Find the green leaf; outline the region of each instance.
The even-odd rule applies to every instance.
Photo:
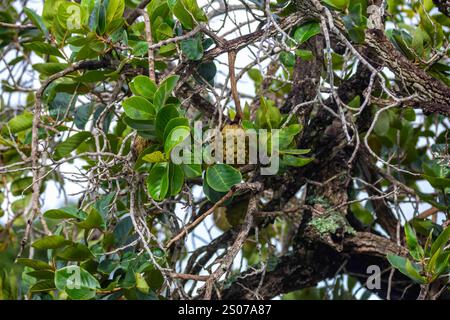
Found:
[[[436,277],[444,273],[444,272],[448,272],[448,271],[450,267],[449,261],[450,259],[450,251],[445,251],[440,254],[439,255],[436,260],[435,271],[434,269],[435,274],[435,278]],[[437,255],[439,251],[434,255]]]
[[[181,164],[181,166],[184,172],[184,175],[188,178],[193,178],[198,177],[202,175],[202,168],[200,164]]]
[[[61,63],[52,62],[48,63],[37,63],[32,65],[33,69],[34,69],[42,74],[42,75],[49,76],[56,73],[61,71],[67,68],[69,65],[65,63]]]
[[[242,178],[240,171],[227,164],[216,164],[207,168],[206,175],[206,179],[210,187],[216,191],[221,192],[228,192],[231,188],[233,186],[241,182]]]
[[[70,155],[72,151],[76,150],[83,142],[92,137],[92,133],[85,131],[81,132],[79,132],[69,137],[64,141],[60,142],[55,148],[54,153],[54,158],[55,160],[59,160],[65,157]]]
[[[94,298],[96,294],[96,290],[101,287],[98,280],[94,277],[87,271],[81,267],[72,265],[60,269],[56,271],[55,276],[55,285],[58,290],[64,290],[68,295],[71,299],[78,300],[85,300]]]
[[[40,280],[43,279],[51,279],[53,283],[54,276],[54,272],[53,271],[45,270],[36,270],[38,271],[33,271],[25,273],[27,274],[27,275],[35,278]]]
[[[288,166],[302,167],[308,164],[315,159],[313,158],[308,158],[298,157],[290,155],[284,155],[282,159],[284,164]]]
[[[27,266],[36,270],[50,270],[52,269],[50,265],[46,262],[40,260],[24,258],[18,258],[17,260],[16,258],[16,263],[22,265]]]
[[[360,3],[357,3],[350,8],[349,14],[343,17],[344,24],[348,32],[350,37],[354,42],[359,43],[363,43],[365,39],[365,30],[367,21],[366,17],[362,13],[362,7]]]
[[[164,129],[163,140],[164,141],[166,140],[168,135],[169,135],[173,128],[180,126],[189,127],[189,121],[187,118],[181,117],[175,117],[177,118],[173,118],[168,121]]]
[[[62,247],[72,242],[66,240],[63,236],[57,235],[52,235],[50,236],[46,236],[40,239],[33,242],[31,246],[37,249],[54,249]]]
[[[180,165],[172,164],[174,163],[169,163],[169,195],[174,196],[181,192],[184,182],[184,174],[183,170]]]
[[[288,149],[296,135],[300,132],[302,128],[301,125],[297,124],[291,124],[281,129],[279,133],[279,146],[280,150],[284,150]]]
[[[155,92],[156,92],[158,88],[157,87],[154,81],[149,78],[149,77],[141,75],[140,75],[136,77],[130,82],[130,88],[133,93],[133,94],[137,95],[142,96],[148,99],[153,100]]]
[[[167,2],[172,12],[177,18],[185,29],[191,29],[199,22],[204,22],[208,20],[205,14],[202,9],[200,9],[196,1],[197,0],[170,0]]]
[[[47,43],[35,41],[36,42],[25,43],[23,46],[28,50],[33,51],[39,54],[43,54],[56,56],[59,57],[64,58],[63,54],[58,49]]]
[[[159,110],[164,106],[168,97],[171,96],[173,90],[175,89],[177,81],[179,80],[179,76],[175,75],[167,77],[161,84],[155,93],[153,102],[156,109]]]
[[[85,219],[87,215],[84,211],[71,207],[66,207],[58,209],[53,209],[49,210],[44,213],[44,217],[52,219],[71,219],[71,218],[84,220]]]
[[[26,111],[21,114],[16,116],[10,120],[9,120],[7,124],[2,130],[3,133],[8,133],[8,131],[7,127],[9,127],[9,130],[14,134],[28,129],[32,127],[33,115],[32,113]]]
[[[165,156],[165,154],[160,151],[154,151],[153,153],[147,154],[142,157],[142,161],[143,160],[150,163],[155,163],[164,162],[168,160]]]
[[[351,211],[356,218],[361,221],[364,225],[369,226],[374,222],[374,218],[371,213],[370,211],[365,208],[359,203],[354,203],[352,204],[351,205]]]
[[[204,49],[203,48],[201,37],[202,36],[198,35],[194,37],[193,38],[187,39],[181,42],[181,49],[183,53],[188,59],[196,61],[196,60],[200,60],[203,56]]]
[[[31,293],[32,292],[43,292],[48,291],[56,289],[55,288],[54,280],[52,278],[51,280],[47,279],[46,280],[42,280],[37,282],[29,289]]]
[[[135,120],[125,116],[122,121],[130,127],[139,131],[154,131],[155,129],[154,121],[146,120]]]
[[[300,155],[303,155],[308,153],[312,150],[310,149],[286,149],[284,150],[280,150],[280,154]]]
[[[420,274],[418,269],[417,266],[413,265],[410,260],[406,260],[406,270],[407,274],[406,275],[416,282],[419,283],[423,284],[426,283],[426,278],[421,275]]]
[[[410,278],[415,281],[421,283],[423,283],[424,279],[420,274],[416,266],[412,264],[409,260],[403,257],[397,255],[391,254],[387,254],[387,258],[391,265],[402,273]]]
[[[40,31],[47,37],[49,33],[47,28],[45,25],[43,20],[41,16],[36,13],[35,11],[28,8],[25,8],[23,9],[28,18],[30,19],[35,26],[39,28]]]
[[[286,52],[284,51],[280,53],[280,61],[282,62],[284,66],[289,67],[293,67],[295,64],[295,56],[293,53],[289,52]]]
[[[84,261],[93,258],[93,255],[87,246],[83,244],[79,243],[75,243],[65,248],[60,252],[57,255],[58,258],[69,261]]]
[[[10,187],[12,195],[17,196],[19,196],[23,194],[28,194],[32,192],[32,188],[31,187],[33,179],[32,177],[23,177],[25,178],[20,178],[15,180],[12,182]]]
[[[214,79],[217,72],[217,69],[214,63],[215,62],[209,61],[208,61],[200,63],[197,67],[197,73],[194,74],[194,78],[200,83],[204,83],[205,81],[211,85],[213,86],[214,84]]]
[[[390,128],[390,118],[389,113],[385,111],[385,112],[380,113],[375,126],[374,129],[374,131],[377,135],[382,136],[386,135],[388,132]]]
[[[129,118],[136,120],[149,120],[154,118],[156,114],[154,106],[146,99],[142,97],[138,96],[134,96],[124,100],[122,103],[125,113]]]
[[[407,259],[403,257],[389,253],[388,255],[387,253],[387,258],[389,262],[393,267],[397,269],[404,274],[407,275],[406,268],[406,263]]]
[[[140,273],[135,273],[136,288],[143,293],[148,294],[150,288],[145,279]]]
[[[301,58],[302,59],[306,61],[311,61],[313,58],[314,57],[312,51],[308,50],[301,49],[297,49],[296,51],[295,49],[295,54]]]
[[[448,241],[450,237],[450,226],[447,226],[446,228],[438,237],[433,243],[431,249],[431,255],[434,255],[439,249],[443,248]]]
[[[98,34],[103,35],[105,31],[106,27],[106,10],[103,0],[101,4],[100,3],[99,12],[98,23],[97,30],[96,28]]]
[[[155,133],[158,139],[162,142],[164,141],[164,137],[165,129],[168,124],[172,119],[177,118],[179,117],[179,113],[177,109],[174,105],[167,105],[159,110],[156,117],[155,124]]]
[[[170,153],[175,146],[181,143],[187,138],[190,136],[190,128],[188,127],[183,126],[180,126],[173,128],[169,134],[164,142],[164,151],[166,155],[166,157],[170,157]]]
[[[78,129],[83,130],[84,130],[85,126],[89,119],[93,111],[94,104],[92,103],[85,103],[76,108],[74,114],[74,123]]]
[[[270,128],[270,129],[278,127],[281,121],[281,114],[278,108],[272,105],[273,102],[266,100],[263,96],[260,99],[260,108],[258,108],[256,116],[256,125],[262,128]]]
[[[255,68],[253,68],[248,71],[248,75],[254,82],[258,84],[262,82],[263,80],[263,78],[259,69]]]
[[[208,199],[210,201],[214,203],[217,202],[227,194],[227,192],[220,192],[216,191],[209,186],[209,185],[206,178],[206,172],[205,175],[203,179],[203,191],[206,196]],[[223,204],[225,205],[229,204],[231,201],[231,199],[229,199]]]
[[[60,4],[66,2],[63,0],[47,0],[43,2],[45,3],[44,4],[42,12],[42,19],[45,24],[47,28],[51,28],[53,24],[53,20],[57,14],[57,10]]]
[[[91,229],[96,228],[100,230],[104,230],[106,227],[106,223],[104,219],[100,213],[96,210],[92,209],[88,216],[84,221],[77,223],[77,226],[81,228],[90,230]]]
[[[308,22],[304,24],[297,28],[294,34],[294,39],[300,44],[305,42],[315,35],[320,34],[321,30],[320,28],[320,24],[318,22],[312,21],[314,22]]]
[[[347,8],[349,3],[349,0],[322,0],[324,3],[334,8],[339,10],[343,10]]]
[[[419,260],[423,257],[424,253],[424,252],[421,246],[419,245],[415,231],[412,228],[409,223],[405,223],[404,229],[405,231],[406,240],[407,246],[411,255],[415,260]]]
[[[123,0],[109,0],[108,3],[106,14],[106,20],[107,24],[109,24],[118,19],[122,18],[124,12],[125,6],[125,1]]]
[[[152,168],[147,179],[147,189],[150,195],[154,200],[159,201],[163,200],[167,194],[169,189],[168,163],[156,163]]]
[[[101,4],[102,0],[93,0],[94,5],[93,6],[91,13],[90,13],[88,25],[91,31],[95,32],[97,29],[99,23],[100,9]]]

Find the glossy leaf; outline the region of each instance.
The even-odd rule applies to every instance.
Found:
[[[206,174],[206,178],[209,186],[216,191],[221,192],[225,192],[230,191],[231,187],[241,182],[242,178],[241,173],[236,169],[229,165],[225,164],[215,164],[207,169]]]
[[[154,106],[146,99],[142,97],[137,96],[133,96],[124,100],[122,103],[125,113],[129,118],[136,120],[149,120],[155,118],[156,112]]]
[[[62,158],[70,155],[72,151],[76,150],[83,142],[90,138],[91,138],[92,134],[90,132],[84,131],[83,132],[79,132],[69,137],[64,141],[63,141],[56,146],[54,152],[54,159],[57,160],[62,159]]]
[[[152,168],[149,174],[146,182],[147,184],[147,189],[150,195],[154,200],[159,201],[163,200],[167,194],[169,190],[169,176],[168,163],[156,163]]]
[[[56,271],[55,276],[55,285],[58,290],[64,290],[68,295],[71,299],[78,300],[86,300],[94,298],[96,294],[96,290],[101,287],[98,280],[94,277],[87,271],[77,266],[72,265],[60,269]]]

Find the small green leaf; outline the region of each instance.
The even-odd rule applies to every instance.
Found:
[[[147,189],[150,195],[154,200],[159,201],[163,200],[167,194],[169,189],[169,185],[168,164],[167,162],[163,163],[156,163],[152,168],[147,178]]]
[[[149,78],[149,77],[141,75],[140,75],[136,77],[130,82],[130,88],[133,93],[133,94],[137,95],[142,96],[148,99],[153,100],[155,92],[156,92],[158,88],[157,87],[154,81]]]
[[[192,38],[188,39],[187,39],[181,42],[181,49],[183,53],[188,59],[196,61],[196,60],[200,60],[203,56],[204,49],[203,48],[201,37],[199,35]]]
[[[30,19],[35,26],[39,28],[40,31],[47,37],[49,32],[43,21],[41,16],[36,13],[35,11],[28,8],[25,8],[23,9],[28,18]]]
[[[302,128],[301,125],[297,124],[291,124],[281,129],[279,133],[279,146],[280,150],[284,150],[289,148],[289,147],[293,141],[294,137],[300,132]]]
[[[87,271],[81,267],[72,265],[60,269],[56,271],[55,276],[55,285],[58,290],[64,290],[68,295],[71,299],[78,300],[85,300],[94,298],[96,294],[96,290],[101,287],[98,280],[94,277]]]
[[[193,178],[198,177],[202,175],[202,169],[200,164],[181,164],[183,170],[186,177],[189,178]]]
[[[62,247],[72,242],[66,240],[63,236],[57,235],[52,235],[50,236],[46,236],[40,239],[33,242],[31,246],[37,249],[54,249]]]
[[[410,278],[415,281],[416,281],[420,283],[423,281],[423,277],[419,274],[419,272],[415,266],[407,259],[403,257],[397,255],[391,254],[387,254],[387,258],[391,265],[402,273]]]
[[[291,155],[284,155],[282,159],[284,164],[288,166],[302,167],[308,164],[315,159],[313,158],[309,158],[299,157]]]
[[[294,39],[300,44],[305,42],[311,38],[312,37],[320,33],[321,32],[320,25],[318,22],[308,22],[304,24],[297,28],[294,34]]]
[[[183,126],[180,126],[173,128],[165,140],[164,145],[164,151],[166,155],[166,157],[170,157],[170,153],[175,146],[181,143],[187,138],[190,136],[190,128],[188,127]]]
[[[15,180],[11,183],[11,187],[10,187],[12,195],[17,196],[19,196],[23,194],[28,194],[32,192],[32,188],[31,187],[33,179],[32,177],[23,177],[25,178],[20,178]]]
[[[207,21],[207,17],[203,11],[198,5],[196,0],[170,0],[166,3],[168,3],[169,7],[173,13],[177,18],[185,29],[191,29],[199,22],[203,22]]]
[[[301,49],[297,49],[294,53],[302,59],[306,61],[311,61],[313,58],[314,57],[312,51],[308,50]]]
[[[24,258],[18,258],[17,260],[16,258],[16,263],[22,265],[27,266],[36,270],[50,270],[52,269],[50,265],[46,262],[40,260]]]
[[[310,149],[286,149],[284,150],[280,150],[280,154],[300,155],[303,155],[308,153],[312,150]]]
[[[167,105],[159,110],[156,117],[155,124],[155,132],[158,139],[162,142],[164,141],[164,137],[165,129],[168,124],[172,119],[177,118],[179,117],[179,113],[177,109],[174,105]]]
[[[54,158],[55,160],[59,160],[65,157],[70,155],[72,151],[76,150],[83,142],[92,137],[92,133],[85,131],[81,132],[79,132],[69,137],[64,141],[60,142],[55,148],[54,153]]]
[[[406,263],[407,259],[403,257],[397,255],[391,254],[387,254],[387,258],[389,262],[393,267],[397,269],[404,274],[406,274]]]
[[[218,192],[228,192],[231,188],[233,186],[241,182],[242,178],[240,171],[227,164],[216,164],[207,168],[206,175],[206,179],[209,186],[213,189]]]
[[[295,56],[293,53],[289,52],[286,52],[284,51],[280,53],[280,61],[282,62],[284,66],[289,67],[293,67],[295,64]]]
[[[410,260],[406,260],[406,270],[407,274],[406,275],[416,282],[419,283],[423,284],[426,283],[426,278],[421,275],[420,274],[418,268],[414,265],[412,264]]]
[[[323,0],[324,3],[334,8],[339,10],[343,10],[347,8],[349,3],[349,0]]]
[[[419,245],[415,231],[412,228],[409,223],[406,223],[404,227],[406,239],[407,246],[411,255],[415,260],[419,260],[423,257],[424,253],[424,252],[421,246]]]
[[[78,227],[89,230],[95,228],[96,228],[100,230],[104,230],[106,227],[106,223],[104,219],[100,213],[96,210],[92,209],[88,216],[84,221],[77,223]]]
[[[58,258],[69,261],[84,261],[93,258],[93,255],[87,246],[83,244],[79,243],[75,243],[65,248],[60,252],[57,255]]]
[[[30,289],[29,288],[30,292],[43,292],[53,290],[55,289],[54,279],[48,280],[50,279],[47,279],[36,282]]]
[[[173,90],[175,89],[177,81],[179,80],[179,76],[175,75],[173,75],[168,77],[161,83],[159,87],[155,93],[153,102],[156,109],[159,110],[164,106],[168,97],[171,96]]]
[[[47,43],[35,41],[36,42],[25,43],[23,46],[28,50],[33,51],[39,54],[42,54],[51,55],[63,58],[64,57],[60,51],[58,49]]]
[[[150,288],[145,279],[140,273],[135,273],[136,288],[143,293],[148,294]]]
[[[172,130],[172,129],[176,127],[181,126],[189,127],[189,121],[187,118],[181,117],[175,117],[177,118],[173,118],[168,121],[165,127],[163,136],[163,140],[164,142],[167,138],[167,137]]]
[[[167,161],[167,157],[166,159],[165,154],[160,151],[154,151],[153,153],[147,154],[142,157],[142,161],[143,160],[150,163],[156,163],[163,162]]]
[[[184,174],[183,170],[180,165],[172,164],[174,163],[169,163],[169,195],[174,196],[181,192],[184,182]]]
[[[10,120],[9,120],[7,124],[2,130],[2,132],[7,134],[8,132],[7,126],[13,135],[14,134],[28,129],[32,127],[33,115],[32,113],[26,111],[21,114],[16,116]]]
[[[142,97],[138,96],[134,96],[124,100],[122,103],[125,113],[129,118],[136,120],[149,120],[154,118],[156,114],[154,106],[146,99]]]
[[[447,227],[438,237],[433,243],[431,249],[431,255],[435,254],[439,249],[443,248],[448,241],[450,237],[450,226],[447,226]]]
[[[71,218],[84,220],[85,219],[87,215],[84,211],[71,207],[66,207],[58,209],[53,209],[49,210],[44,213],[44,217],[52,219],[71,219]]]

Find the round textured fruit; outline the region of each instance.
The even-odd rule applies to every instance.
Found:
[[[249,148],[249,144],[244,130],[239,124],[228,124],[223,127],[221,132],[223,145],[223,162],[231,165],[236,166],[243,165],[248,163]]]

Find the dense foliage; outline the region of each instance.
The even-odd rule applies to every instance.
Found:
[[[449,299],[450,157],[449,151],[450,71],[448,60],[450,17],[448,2],[439,0],[265,0],[198,0],[47,0],[33,4],[19,0],[3,0],[0,9],[0,72],[2,83],[0,102],[0,299],[254,299],[280,297],[287,299]],[[257,133],[258,147],[280,160],[276,172],[263,173],[268,163],[249,163],[251,141],[238,142],[210,151],[220,135]],[[192,161],[176,162],[173,150],[190,147],[183,155]],[[235,161],[223,163],[214,157],[218,152]],[[237,154],[238,149],[247,149],[241,160]]]

